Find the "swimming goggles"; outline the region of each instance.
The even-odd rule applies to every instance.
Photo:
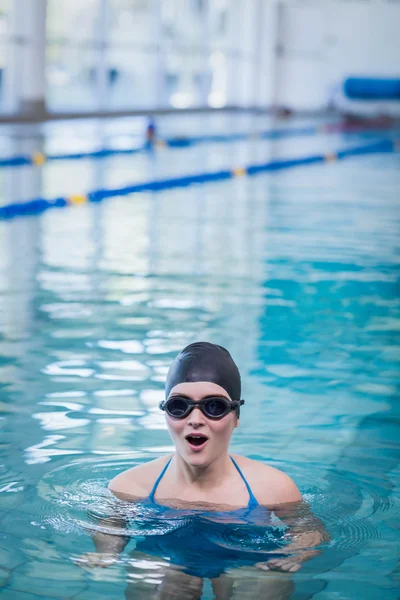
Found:
[[[205,398],[196,403],[191,399],[184,396],[173,396],[164,401],[160,402],[159,408],[166,411],[169,416],[179,419],[183,419],[189,415],[195,407],[200,409],[207,418],[216,420],[221,419],[231,412],[236,410],[239,417],[240,406],[244,404],[244,400],[231,401],[223,397],[218,396]]]

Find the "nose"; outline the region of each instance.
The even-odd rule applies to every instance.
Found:
[[[189,413],[187,424],[191,426],[195,429],[196,429],[205,425],[205,418],[202,412],[198,407],[194,407],[190,414]]]

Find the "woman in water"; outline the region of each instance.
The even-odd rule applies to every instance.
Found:
[[[154,585],[156,598],[200,598],[204,577],[211,580],[216,598],[223,600],[233,597],[237,568],[244,566],[269,572],[293,573],[299,569],[302,563],[318,553],[315,549],[326,536],[318,520],[306,515],[297,486],[285,473],[260,462],[228,453],[228,447],[233,431],[239,425],[240,407],[245,403],[241,398],[241,381],[238,369],[228,351],[220,346],[199,341],[184,348],[171,365],[166,379],[165,398],[159,408],[165,412],[167,426],[175,447],[175,453],[132,468],[116,476],[109,484],[110,491],[120,499],[141,503],[162,515],[176,515],[179,510],[201,518],[197,527],[187,525],[175,532],[150,537],[137,543],[135,556],[154,560],[154,556],[169,558],[170,566],[161,562],[161,584]],[[228,545],[226,532],[230,522],[268,527],[272,513],[288,526],[284,541],[278,542],[268,551],[246,550]],[[97,553],[90,553],[79,561],[89,566],[106,566],[115,562],[130,538],[99,533],[94,536]],[[251,598],[257,593],[263,594],[263,598],[288,598],[294,585],[287,575],[270,577],[266,575],[248,589]],[[296,520],[296,509],[302,505],[302,528]],[[138,598],[139,587],[134,585],[132,597]],[[220,540],[218,536],[221,527],[225,528]],[[240,581],[244,584],[246,579],[238,575]]]

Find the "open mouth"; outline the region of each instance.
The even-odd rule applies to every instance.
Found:
[[[203,435],[194,434],[190,434],[186,436],[186,439],[192,447],[200,448],[201,447],[206,443],[208,439],[207,437]]]

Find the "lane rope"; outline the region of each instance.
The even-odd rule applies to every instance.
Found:
[[[46,199],[41,197],[26,201],[10,204],[0,207],[0,219],[4,220],[22,216],[39,214],[51,208],[85,204],[91,202],[100,202],[107,198],[145,192],[155,192],[198,184],[226,180],[247,175],[253,175],[264,172],[281,170],[298,166],[302,166],[320,163],[328,163],[350,157],[378,153],[386,153],[399,151],[399,140],[383,139],[383,140],[369,144],[327,153],[291,159],[280,159],[260,164],[249,165],[245,167],[241,166],[223,170],[162,179],[146,182],[133,184],[119,188],[101,189],[92,191],[87,194],[79,194],[51,199]]]
[[[46,154],[37,150],[29,155],[0,158],[0,168],[25,166],[29,165],[41,167],[47,162],[54,161],[88,159],[101,159],[116,155],[132,155],[147,152],[153,149],[160,150],[166,148],[185,148],[204,143],[223,143],[250,140],[272,140],[290,137],[324,134],[343,133],[358,134],[368,131],[373,131],[372,127],[365,124],[327,123],[314,126],[273,129],[258,132],[254,132],[177,137],[162,139],[156,139],[152,144],[148,142],[138,146],[127,148],[105,148],[87,151],[52,154]],[[383,129],[391,129],[390,125],[385,126],[381,123],[379,131]]]

